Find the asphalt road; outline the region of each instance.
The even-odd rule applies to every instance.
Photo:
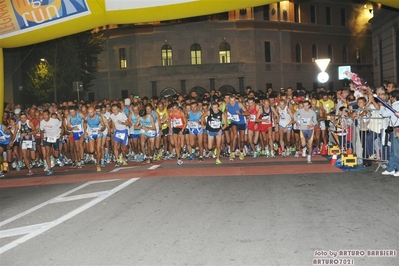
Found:
[[[224,169],[216,167],[211,176],[190,176],[191,167],[179,168],[175,171],[184,172],[187,176],[171,177],[156,177],[116,180],[101,182],[33,186],[0,189],[0,266],[15,265],[244,265],[315,265],[334,257],[333,251],[359,251],[358,255],[350,253],[335,257],[335,263],[376,266],[398,265],[399,235],[399,178],[382,176],[371,169],[366,171],[317,174],[296,174],[223,176],[217,173]],[[391,250],[390,257],[372,257],[367,252]],[[28,209],[33,210],[22,215]]]

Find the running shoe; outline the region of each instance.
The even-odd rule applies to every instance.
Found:
[[[122,164],[118,161],[116,161],[115,166],[116,167],[120,167],[121,165]]]
[[[193,161],[194,159],[194,153],[192,153],[191,155],[190,153],[189,160],[189,161]]]
[[[177,163],[178,165],[182,165],[183,164],[183,160],[179,158],[178,157]]]
[[[231,153],[230,156],[230,161],[234,161],[235,157],[235,153]]]
[[[299,151],[296,151],[295,154],[295,158],[299,158]]]
[[[51,168],[47,170],[49,171],[46,172],[46,175],[52,175],[53,174],[53,170]]]
[[[33,174],[33,173],[30,169],[27,174],[27,176],[32,176]]]
[[[311,159],[311,155],[308,155],[307,158],[307,163],[312,163]]]
[[[216,165],[221,165],[222,164],[220,160],[221,159],[216,159]]]
[[[97,172],[100,172],[101,170],[101,166],[99,165],[97,165]]]
[[[201,162],[203,162],[203,157],[201,155],[199,158],[199,162],[203,163]]]
[[[241,152],[239,158],[240,160],[244,160],[245,157],[243,152]]]
[[[302,157],[305,158],[306,156],[306,148],[303,148],[302,151]]]

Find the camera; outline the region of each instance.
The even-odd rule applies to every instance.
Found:
[[[385,133],[389,134],[393,132],[394,130],[394,128],[390,126],[385,129]]]

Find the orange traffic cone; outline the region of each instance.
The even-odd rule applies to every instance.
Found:
[[[322,155],[327,155],[328,154],[327,145],[328,144],[323,144],[322,147],[322,149],[320,153]]]
[[[336,163],[337,159],[337,155],[335,151],[330,162],[331,167],[332,166]]]

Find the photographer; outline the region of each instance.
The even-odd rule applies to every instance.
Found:
[[[390,156],[386,170],[381,174],[386,175],[390,175],[399,176],[399,172],[395,172],[399,169],[399,112],[395,113],[388,109],[384,106],[381,106],[380,111],[381,116],[386,117],[390,117],[391,122],[393,127],[393,131],[389,132],[391,139],[391,147]],[[399,110],[399,91],[393,91],[390,97],[392,104],[392,108],[395,110]]]

